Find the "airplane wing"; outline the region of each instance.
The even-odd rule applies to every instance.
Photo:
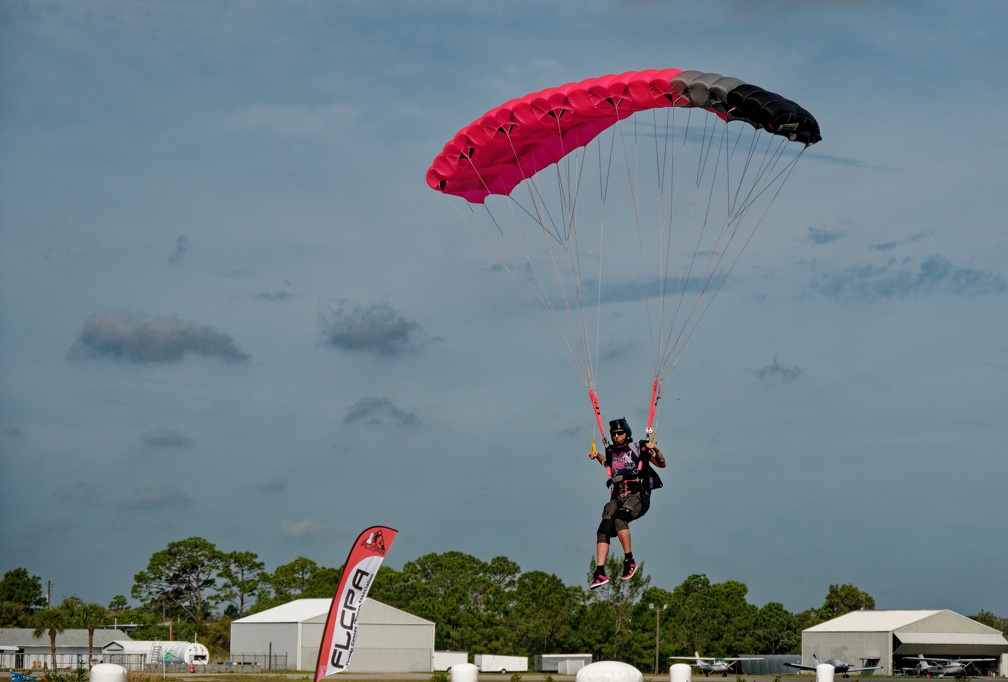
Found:
[[[880,666],[858,667],[852,667],[848,668],[848,673],[853,673],[866,671],[880,669],[884,666],[878,665]]]
[[[818,669],[814,666],[802,665],[804,664],[786,662],[784,665],[790,667],[802,670],[816,671],[814,670]]]
[[[761,660],[765,660],[761,657],[736,657],[732,658],[725,658],[721,660],[728,661],[746,661]]]

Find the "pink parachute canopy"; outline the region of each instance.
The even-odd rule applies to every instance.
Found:
[[[699,107],[712,112],[726,120],[743,120],[754,126],[808,145],[821,140],[817,122],[809,113],[792,101],[741,80],[711,73],[665,69],[608,75],[537,92],[510,101],[490,111],[458,132],[434,160],[427,173],[429,187],[441,192],[460,196],[473,203],[482,203],[488,194],[509,194],[514,187],[540,170],[558,161],[576,148],[586,145],[602,131],[640,111],[668,107]]]

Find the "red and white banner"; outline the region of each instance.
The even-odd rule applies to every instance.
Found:
[[[357,619],[367,593],[386,553],[397,533],[394,529],[381,526],[367,528],[356,540],[348,556],[328,614],[319,651],[319,659],[316,667],[315,682],[346,669],[349,664],[357,634]]]

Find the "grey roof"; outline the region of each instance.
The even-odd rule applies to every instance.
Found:
[[[940,610],[891,610],[885,611],[863,610],[850,612],[831,620],[806,629],[805,632],[817,633],[824,632],[889,632],[899,636],[901,640],[908,641],[913,637],[927,637],[922,633],[940,633],[940,637],[947,637],[949,633],[957,633],[975,638],[979,642],[985,638],[992,643],[998,641],[1008,646],[1008,644],[1001,632],[967,617],[946,609]]]
[[[271,623],[286,623],[325,622],[333,599],[298,599],[273,608],[234,620],[232,624]],[[432,622],[370,598],[365,598],[361,608],[361,619],[372,624],[397,624],[432,625]]]
[[[46,631],[38,637],[34,637],[32,628],[0,628],[0,642],[21,647],[50,647],[49,637]],[[86,648],[88,644],[88,630],[84,628],[69,628],[57,633],[56,640],[57,650],[64,647],[79,648]],[[129,636],[117,629],[96,629],[94,633],[93,646],[98,649],[115,640],[130,640]]]

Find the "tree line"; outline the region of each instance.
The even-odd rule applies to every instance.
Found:
[[[658,663],[664,670],[671,655],[729,656],[740,653],[764,655],[800,653],[802,630],[854,610],[875,608],[872,596],[849,584],[830,584],[822,606],[793,614],[776,601],[759,608],[746,600],[748,589],[741,581],[711,582],[704,574],[691,575],[671,590],[653,585],[644,563],[632,580],[611,582],[595,591],[565,584],[557,576],[539,571],[522,572],[517,564],[502,556],[486,562],[458,551],[425,555],[405,564],[400,572],[383,565],[368,595],[384,603],[435,623],[435,649],[529,656],[561,652],[590,652],[596,660],[620,660],[649,671]],[[151,556],[145,569],[135,574],[130,594],[137,603],[131,606],[125,595],[116,595],[107,606],[87,604],[74,595],[54,607],[46,603],[39,578],[21,567],[7,572],[0,581],[0,627],[33,627],[36,635],[49,634],[54,658],[56,636],[70,626],[93,629],[117,622],[137,624],[134,639],[168,639],[170,627],[176,640],[197,637],[220,659],[228,658],[231,620],[301,598],[332,598],[343,569],[322,566],[302,556],[269,572],[254,552],[225,552],[201,537],[173,542]],[[1008,620],[983,610],[972,618],[1008,634]],[[621,567],[617,558],[609,558],[608,575],[619,575]]]

